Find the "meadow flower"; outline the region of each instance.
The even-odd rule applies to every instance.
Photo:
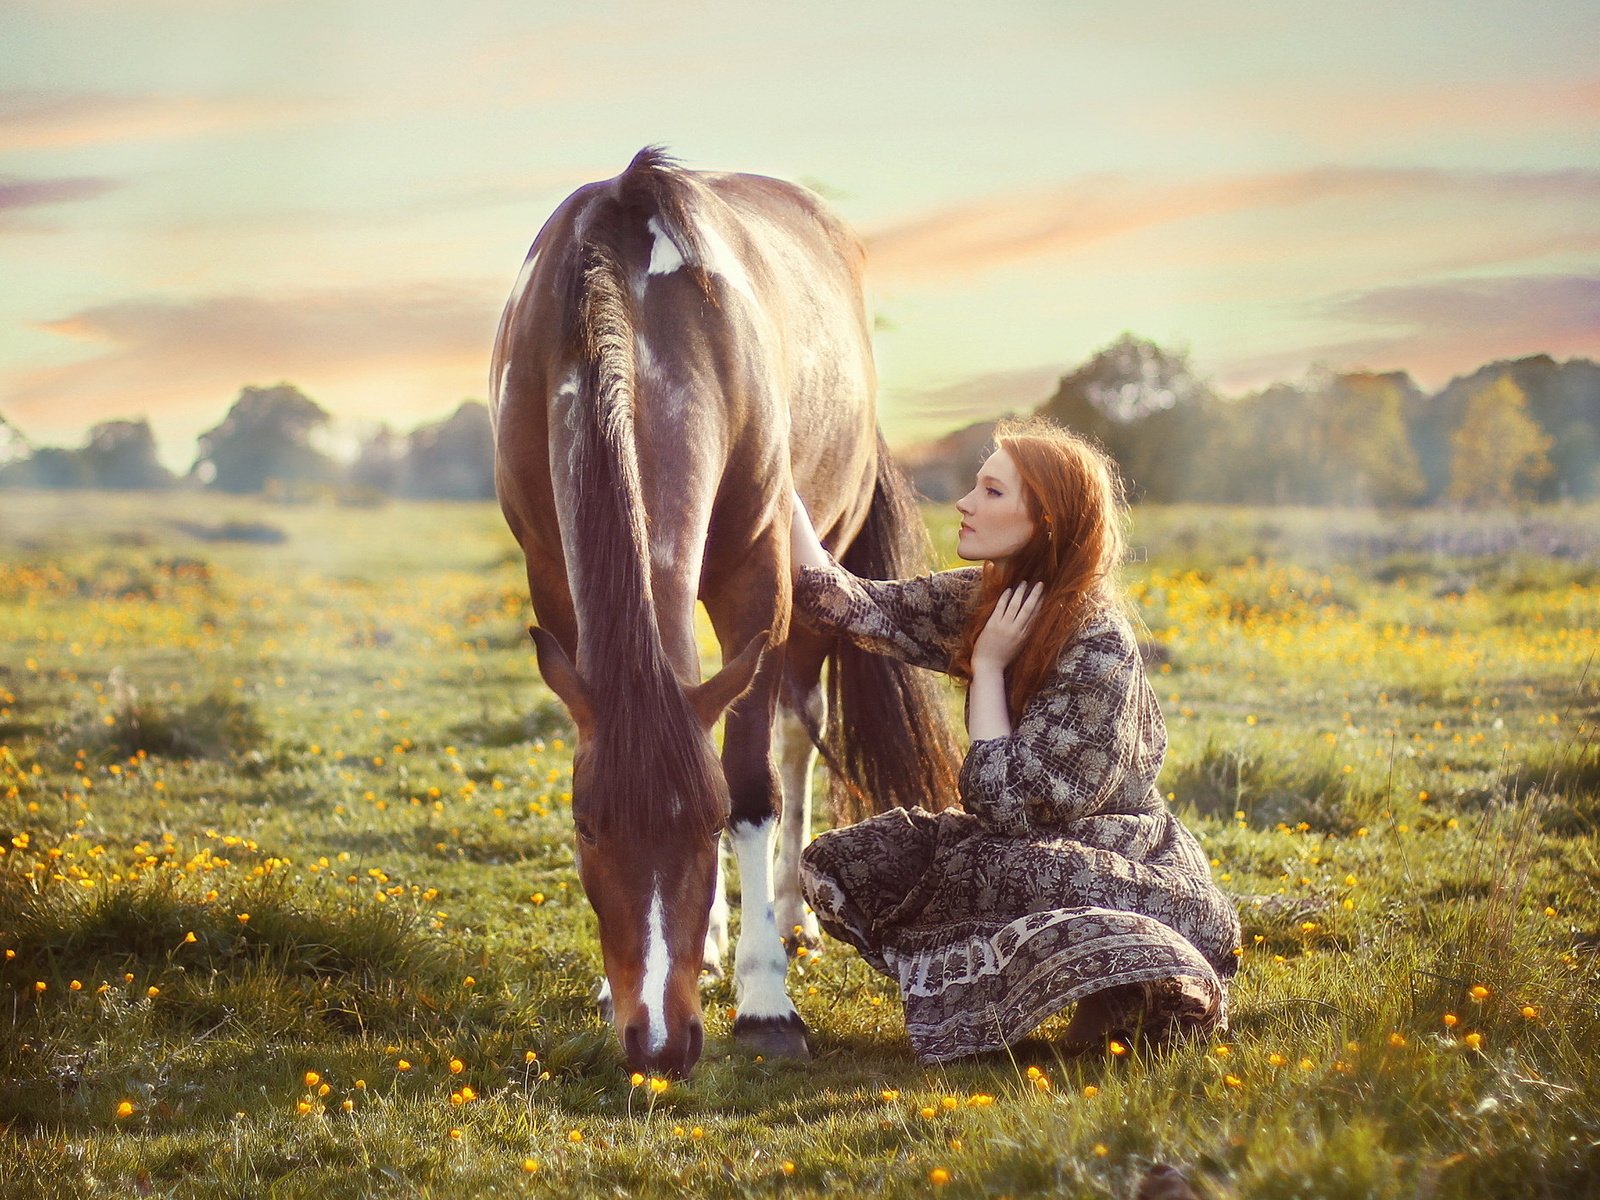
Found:
[[[522,1170],[527,1174],[536,1174],[540,1168],[538,1161],[532,1158],[524,1158],[522,1165]]]
[[[581,1130],[577,1129],[571,1129],[567,1136],[567,1140],[571,1143],[575,1144],[580,1143],[584,1140],[584,1136]]]
[[[117,1119],[124,1119],[131,1116],[136,1111],[134,1106],[131,1101],[125,1099],[119,1102],[115,1111],[115,1115]]]
[[[1100,1090],[1096,1085],[1091,1084],[1084,1086],[1083,1095],[1086,1099],[1092,1099],[1100,1094]]]
[[[1490,991],[1487,987],[1480,985],[1475,985],[1469,989],[1469,995],[1472,1000],[1477,1003],[1482,1003],[1489,997]]]
[[[1103,1143],[1097,1142],[1092,1147],[1092,1153],[1099,1157],[1106,1157],[1109,1153],[1109,1148]]]
[[[1477,1032],[1472,1032],[1465,1035],[1463,1039],[1464,1044],[1473,1050],[1481,1050],[1482,1042],[1482,1035]]]
[[[946,1169],[941,1167],[932,1169],[928,1176],[930,1183],[936,1186],[942,1186],[950,1182],[951,1178],[951,1173]]]
[[[316,1071],[312,1070],[308,1070],[304,1075],[303,1079],[304,1085],[308,1088],[315,1087],[321,1080],[320,1074]]]
[[[900,1091],[897,1089],[885,1089],[880,1094],[882,1100],[892,1103],[900,1098]]]
[[[464,1064],[461,1059],[452,1058],[448,1064],[448,1068],[451,1074],[460,1074],[464,1069]]]

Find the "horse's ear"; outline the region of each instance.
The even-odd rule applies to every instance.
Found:
[[[743,650],[715,675],[701,684],[688,689],[689,698],[703,726],[709,730],[722,715],[724,711],[749,691],[764,654],[769,646],[770,630],[766,630],[752,638]]]
[[[593,710],[585,684],[557,639],[547,631],[537,626],[529,626],[529,632],[535,644],[538,665],[544,681],[564,704],[571,715],[581,736],[586,735],[593,723]]]

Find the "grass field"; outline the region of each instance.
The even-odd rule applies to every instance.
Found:
[[[1475,516],[1175,509],[1136,511],[1130,575],[1172,741],[1162,785],[1213,856],[1215,875],[1240,901],[1245,933],[1229,1040],[1153,1056],[1058,1059],[1046,1029],[1010,1056],[929,1071],[911,1061],[894,988],[837,943],[791,967],[791,992],[813,1031],[813,1063],[760,1062],[730,1042],[731,983],[706,989],[708,1052],[690,1083],[633,1082],[589,1001],[600,965],[592,918],[573,871],[568,803],[571,729],[537,674],[524,628],[530,616],[516,551],[493,506],[281,507],[216,497],[0,494],[0,989],[10,1021],[0,1047],[0,1192],[8,1196],[1033,1195],[1132,1196],[1153,1163],[1173,1164],[1210,1197],[1571,1197],[1600,1194],[1600,660],[1600,509]],[[937,544],[951,545],[949,521],[932,513]]]

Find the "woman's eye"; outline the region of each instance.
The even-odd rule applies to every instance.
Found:
[[[1002,494],[998,489],[991,487],[985,489],[988,495],[994,497],[998,497]]]

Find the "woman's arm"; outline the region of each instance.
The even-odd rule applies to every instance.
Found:
[[[1103,811],[1127,813],[1148,811],[1166,745],[1165,727],[1140,663],[1132,631],[1120,620],[1091,627],[1059,660],[1051,676],[1018,717],[1012,734],[973,741],[962,767],[960,786],[962,805],[995,833],[1022,836],[1038,826],[1060,827]]]
[[[879,581],[862,579],[835,563],[819,539],[803,503],[797,494],[792,496],[791,549],[794,609],[815,629],[840,634],[865,649],[936,671],[948,671],[950,656],[970,615],[980,573],[973,567],[903,580]]]
[[[791,577],[798,580],[802,568],[826,569],[831,563],[831,559],[816,533],[808,512],[797,492],[792,492],[791,545]]]

